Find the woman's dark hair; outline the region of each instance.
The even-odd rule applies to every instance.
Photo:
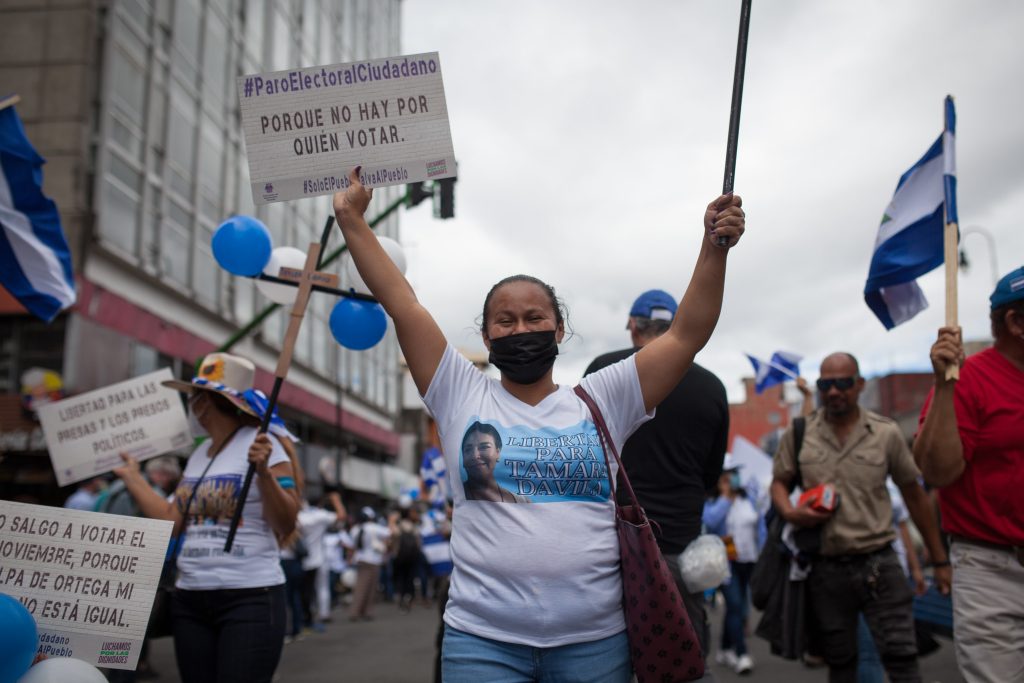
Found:
[[[500,434],[495,427],[489,424],[477,421],[470,426],[465,433],[462,442],[462,448],[464,448],[470,435],[474,433],[478,433],[491,436],[493,439],[497,450],[500,452],[502,445],[502,439]]]
[[[1007,334],[1008,330],[1005,321],[1006,312],[1013,311],[1019,316],[1024,317],[1024,299],[1022,299],[1002,305],[991,311],[990,315],[992,336],[997,339],[1002,336]]]
[[[219,393],[214,391],[206,391],[206,394],[215,408],[220,412],[233,417],[240,421],[244,426],[258,427],[262,421],[252,415],[243,411],[239,408],[227,398]]]
[[[496,291],[504,285],[516,282],[525,282],[535,284],[542,288],[549,298],[556,319],[556,327],[563,326],[568,316],[568,312],[566,306],[557,296],[553,287],[533,276],[519,274],[504,278],[494,285],[485,297],[480,328],[486,335],[488,319],[488,311],[491,300]]]

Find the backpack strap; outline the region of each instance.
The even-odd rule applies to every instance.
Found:
[[[796,470],[796,474],[790,488],[790,492],[797,486],[803,488],[802,474],[800,468],[799,458],[804,439],[806,424],[806,419],[802,416],[794,418],[793,423],[794,451],[794,461]]]

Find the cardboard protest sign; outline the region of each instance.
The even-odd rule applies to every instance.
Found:
[[[62,486],[107,472],[123,463],[118,453],[128,453],[140,461],[189,445],[193,441],[178,391],[160,385],[162,381],[173,379],[170,369],[165,369],[39,407],[38,414],[58,484]]]
[[[438,53],[429,53],[244,76],[237,78],[253,199],[258,204],[331,194],[348,186],[348,171],[359,164],[362,182],[369,187],[394,185],[455,176],[456,169]]]
[[[173,526],[172,522],[0,501],[0,591],[18,599],[35,618],[39,634],[39,653],[51,657],[73,657],[101,667],[135,670]]]

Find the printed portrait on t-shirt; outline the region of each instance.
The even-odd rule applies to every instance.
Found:
[[[229,524],[235,512],[242,476],[236,473],[204,477],[188,511],[190,526],[197,526],[220,524]],[[189,501],[196,479],[190,478],[181,480],[176,490],[175,496],[180,510],[184,513],[184,507]],[[198,533],[191,529],[188,533]]]
[[[512,503],[524,503],[604,501],[609,498],[609,483],[603,454],[595,428],[588,422],[562,429],[549,428],[505,427],[493,421],[487,422],[474,419],[463,434],[460,455],[460,474],[466,500]]]

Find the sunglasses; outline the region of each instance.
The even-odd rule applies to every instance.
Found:
[[[840,378],[818,379],[816,383],[818,389],[823,393],[828,392],[833,386],[840,391],[845,391],[850,389],[855,385],[856,377],[842,377]]]

